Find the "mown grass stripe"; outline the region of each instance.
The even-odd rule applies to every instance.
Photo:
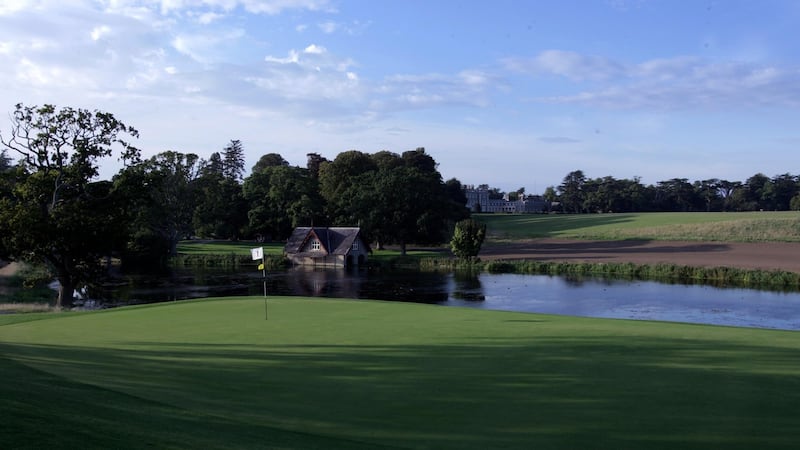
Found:
[[[155,434],[150,443],[159,446],[191,448],[251,447],[262,436],[266,447],[272,433],[287,432],[282,448],[352,448],[356,443],[414,448],[709,448],[793,448],[799,438],[797,402],[800,398],[800,335],[792,332],[617,320],[588,319],[383,302],[271,297],[269,321],[263,318],[263,299],[255,297],[184,302],[65,316],[57,319],[8,324],[0,327],[0,356],[13,363],[18,384],[1,393],[16,401],[0,405],[2,416],[11,418],[7,426],[28,429],[24,421],[36,416],[47,398],[55,415],[67,414],[75,397],[92,404],[118,401],[98,392],[118,394],[171,408],[168,412],[151,412],[160,426],[176,435]],[[134,414],[119,423],[119,436],[141,436],[153,424],[144,416]],[[227,422],[209,424],[210,433],[193,433],[193,427],[208,417],[224,417]],[[25,367],[50,375],[49,381],[29,383]],[[90,423],[109,411],[77,410]],[[25,398],[32,389],[42,399],[25,411]],[[57,422],[42,434],[67,433]],[[138,405],[121,403],[116,418]],[[73,394],[63,395],[62,382],[72,386]]]

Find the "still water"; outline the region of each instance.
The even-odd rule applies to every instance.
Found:
[[[794,330],[800,329],[800,292],[787,293],[746,289],[590,278],[572,279],[556,276],[477,273],[473,274],[418,272],[388,272],[329,270],[298,268],[268,274],[266,280],[267,295],[290,295],[418,302],[439,305],[591,317],[666,321]],[[166,276],[131,276],[125,284],[100,294],[106,303],[144,303],[213,296],[263,295],[263,282],[260,272],[245,269],[238,272],[205,269],[200,271],[176,270]]]

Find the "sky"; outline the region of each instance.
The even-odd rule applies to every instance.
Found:
[[[588,177],[638,178],[647,185],[674,178],[744,180],[757,173],[800,175],[800,2],[793,0],[539,0],[535,1],[379,0],[0,0],[0,131],[8,133],[13,106],[49,104],[109,112],[141,133],[135,142],[145,158],[170,149],[207,158],[236,138],[244,145],[248,172],[262,154],[279,153],[293,165],[306,166],[308,152],[332,159],[346,150],[402,152],[422,147],[437,161],[443,178],[536,194],[561,183],[567,174],[579,169]],[[102,162],[101,176],[108,179],[122,166],[113,158]]]

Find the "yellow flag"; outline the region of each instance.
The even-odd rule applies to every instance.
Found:
[[[265,267],[263,263],[261,264],[259,264],[258,269],[259,270],[264,270]]]

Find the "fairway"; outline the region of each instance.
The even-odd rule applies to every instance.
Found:
[[[361,448],[487,449],[492,448],[795,448],[800,438],[800,333],[632,321],[587,319],[385,302],[270,297],[267,321],[262,297],[191,301],[81,313],[3,319],[0,324],[0,369],[3,374],[0,435],[6,448]]]
[[[605,240],[630,239],[747,242],[800,242],[800,212],[698,213],[652,213],[523,215],[485,214],[474,215],[477,219],[487,224],[488,241],[510,241],[523,239],[544,238],[592,239]]]

